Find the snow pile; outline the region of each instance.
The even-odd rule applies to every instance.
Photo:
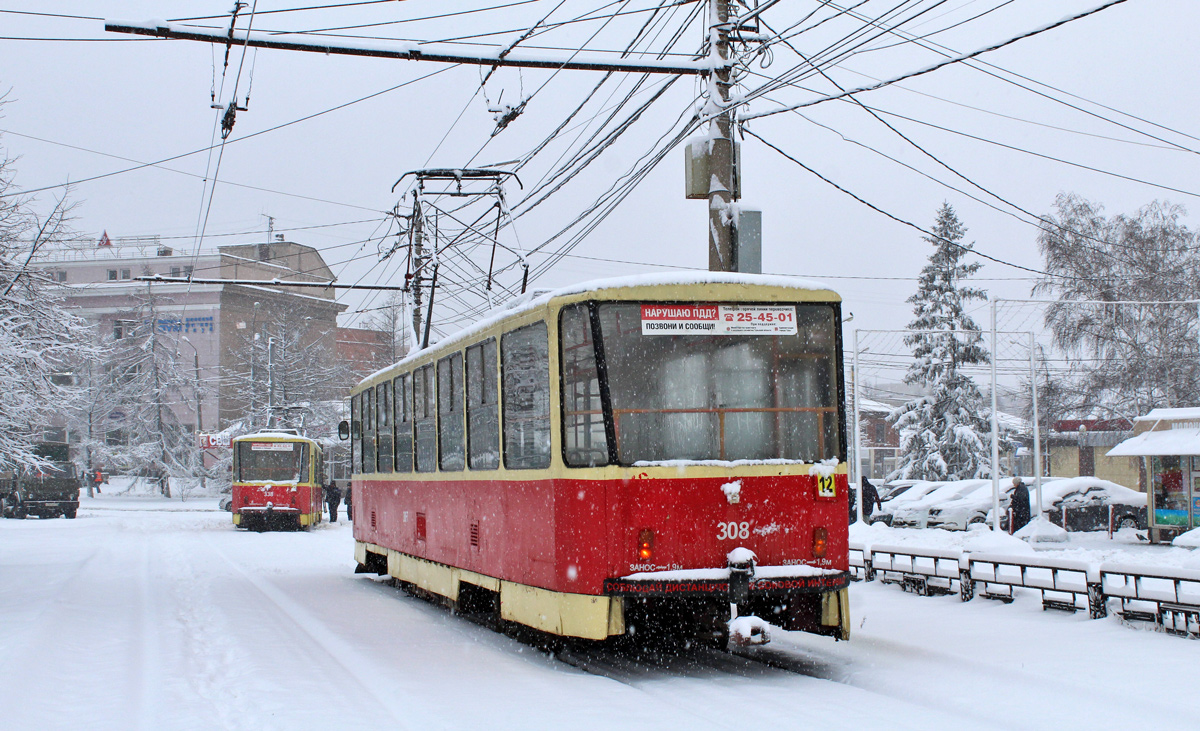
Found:
[[[982,526],[973,526],[967,531],[962,544],[963,550],[975,553],[981,553],[1030,556],[1036,553],[1029,544],[1017,537],[1001,532],[996,532]]]
[[[1050,522],[1043,515],[1032,521],[1015,533],[1013,537],[1032,543],[1064,543],[1068,541],[1068,535],[1066,530]]]
[[[814,476],[829,477],[833,475],[838,464],[838,458],[831,458],[814,463],[809,470],[809,475]]]
[[[730,638],[735,645],[742,646],[766,644],[770,641],[768,623],[755,615],[732,618],[728,625]]]
[[[1172,546],[1188,548],[1200,548],[1200,528],[1194,528],[1175,537],[1172,542]]]
[[[757,560],[756,554],[751,550],[744,547],[738,547],[727,553],[727,561],[729,565],[745,565],[753,562]]]
[[[724,494],[729,504],[736,504],[740,503],[740,492],[742,485],[742,481],[738,480],[730,483],[723,484],[720,489]]]

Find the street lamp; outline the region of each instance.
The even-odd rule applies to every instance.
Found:
[[[199,438],[202,431],[202,406],[200,384],[200,374],[198,352],[197,348],[191,343],[189,338],[186,336],[181,336],[180,340],[185,343],[193,350],[194,362],[194,389],[196,400],[195,415],[196,413],[196,431],[197,439],[196,446],[199,451]],[[203,451],[200,449],[200,464],[201,474],[200,478],[201,488],[203,490],[205,486],[205,478],[203,473],[204,465],[204,458]]]
[[[193,350],[194,360],[195,393],[196,399],[196,431],[198,436],[202,431],[202,423],[200,381],[200,369],[199,364],[198,351],[187,336],[181,336],[181,341],[185,343]]]

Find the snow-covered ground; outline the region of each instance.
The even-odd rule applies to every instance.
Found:
[[[0,729],[437,729],[762,728],[948,729],[1195,728],[1200,708],[1193,675],[1200,644],[1106,619],[1042,611],[1036,592],[1023,592],[1012,605],[950,597],[920,597],[877,583],[852,585],[853,639],[847,643],[775,630],[773,647],[806,672],[772,670],[732,673],[709,667],[633,670],[620,681],[586,673],[367,577],[354,575],[350,525],[323,525],[308,533],[241,533],[211,499],[180,501],[106,494],[83,503],[77,520],[0,520]],[[1137,558],[1192,555],[1189,550],[1074,537],[1058,551],[1137,551]]]

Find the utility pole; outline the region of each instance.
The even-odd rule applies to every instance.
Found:
[[[729,0],[710,0],[709,55],[714,70],[708,75],[708,103],[705,111],[712,116],[709,123],[709,271],[737,272],[736,245],[736,217],[733,205],[734,177],[734,145],[732,133],[732,110],[729,105],[731,81],[729,30]]]
[[[412,299],[412,313],[414,340],[414,346],[419,346],[421,329],[422,289],[423,268],[425,263],[423,247],[423,217],[421,193],[423,188],[423,183],[418,179],[418,186],[413,192],[414,201],[412,211],[410,260],[412,268],[411,279],[408,283]]]

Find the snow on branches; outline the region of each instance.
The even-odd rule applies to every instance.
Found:
[[[887,479],[953,480],[984,477],[990,474],[989,422],[990,412],[978,387],[961,367],[987,363],[989,356],[984,348],[978,326],[966,312],[966,305],[973,300],[986,300],[985,291],[961,283],[977,271],[982,264],[962,262],[972,246],[961,244],[966,231],[949,203],[942,204],[931,236],[923,239],[935,247],[920,276],[918,290],[908,301],[914,305],[915,319],[907,326],[911,333],[904,339],[913,349],[914,360],[904,380],[920,387],[926,394],[899,407],[889,416],[900,435],[900,451],[896,469]]]

